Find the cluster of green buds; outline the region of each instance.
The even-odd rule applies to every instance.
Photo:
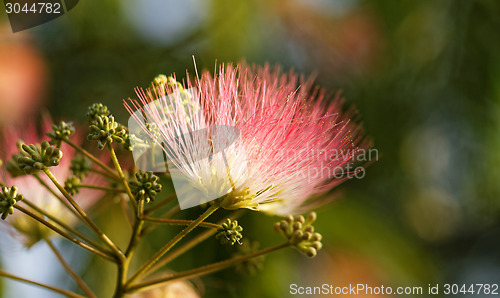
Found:
[[[66,122],[62,121],[58,124],[54,124],[52,127],[52,131],[47,133],[46,135],[51,138],[50,144],[55,145],[60,149],[62,141],[68,138],[75,132],[75,128],[71,122]]]
[[[73,175],[81,179],[83,179],[89,172],[91,168],[91,166],[90,162],[87,158],[82,155],[78,155],[73,158],[71,162],[70,169],[72,171]]]
[[[18,158],[19,158],[23,156],[22,151],[22,145],[25,143],[19,139],[16,143],[16,145],[18,149],[18,153],[12,155],[12,157],[6,164],[6,169],[10,176],[14,178],[17,177],[22,176],[27,174],[19,167]]]
[[[139,171],[135,175],[137,181],[131,180],[129,182],[132,194],[134,195],[137,201],[144,200],[146,204],[154,200],[155,196],[162,190],[162,186],[159,182],[159,177],[155,175],[151,172],[146,172]]]
[[[158,75],[154,79],[153,83],[161,88],[171,87],[174,91],[175,90],[181,91],[184,90],[183,85],[179,82],[176,81],[174,77],[170,76],[167,77],[166,75],[162,74]]]
[[[62,151],[58,148],[49,146],[51,145],[47,141],[43,141],[40,145],[28,145],[24,144],[21,146],[21,150],[20,155],[17,159],[18,165],[21,170],[28,174],[32,174],[37,172],[45,168],[59,165],[60,160],[63,155]]]
[[[64,188],[70,195],[74,195],[77,193],[79,193],[79,187],[78,187],[81,183],[80,179],[79,178],[75,176],[71,176],[66,180],[64,184]]]
[[[88,140],[96,140],[98,143],[98,148],[101,149],[105,148],[109,144],[111,144],[114,140],[118,143],[124,143],[126,136],[126,131],[120,124],[115,121],[113,116],[96,116],[95,120],[89,127],[89,133],[87,137]]]
[[[228,244],[233,245],[237,243],[241,245],[240,241],[243,237],[241,233],[243,229],[240,225],[239,225],[237,220],[232,220],[228,218],[224,223],[222,223],[221,227],[217,229],[216,239],[220,240],[220,243],[223,245]]]
[[[95,103],[88,107],[87,116],[88,122],[91,124],[95,122],[95,120],[96,122],[98,117],[110,116],[111,114],[107,106],[106,106],[101,103]]]
[[[316,256],[318,250],[322,248],[321,238],[322,239],[321,234],[314,232],[314,228],[311,224],[316,220],[317,216],[315,212],[312,212],[307,215],[306,219],[303,215],[295,216],[288,215],[281,222],[277,222],[274,226],[275,230],[288,240],[289,243],[297,248],[302,253],[310,257]]]
[[[1,189],[0,194],[0,209],[1,219],[4,220],[8,217],[6,216],[13,214],[14,210],[14,207],[17,202],[23,200],[23,196],[19,194],[17,188],[14,186],[10,187],[12,188],[8,188],[4,185]]]
[[[155,123],[145,123],[145,128],[150,132],[148,133],[141,130],[138,134],[128,133],[124,143],[124,148],[129,151],[131,151],[135,148],[143,148],[148,149],[155,144],[159,140],[161,140],[161,133],[158,127]]]
[[[186,112],[186,108],[189,104],[193,109],[194,108],[192,100],[192,95],[188,90],[184,88],[183,84],[179,82],[172,76],[166,76],[161,74],[156,77],[152,83],[155,92],[166,95],[170,91],[174,92],[178,96],[180,101],[184,107],[185,111]],[[160,107],[163,108],[166,114],[172,113],[168,108],[164,107]],[[185,116],[188,121],[190,121],[189,114],[185,113],[184,117]]]

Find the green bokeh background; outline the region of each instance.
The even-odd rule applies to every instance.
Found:
[[[125,123],[128,117],[121,100],[134,96],[134,86],[146,87],[157,73],[175,73],[181,78],[194,73],[192,54],[199,70],[208,69],[213,71],[215,63],[239,62],[280,64],[285,68],[316,76],[316,83],[331,90],[341,90],[346,102],[357,106],[366,132],[373,140],[380,158],[368,167],[365,179],[351,179],[330,194],[338,197],[333,203],[318,210],[319,217],[316,229],[324,235],[324,248],[317,258],[310,260],[291,249],[277,252],[266,258],[264,271],[252,276],[238,275],[231,269],[203,278],[205,297],[288,297],[290,283],[305,285],[370,283],[374,285],[414,286],[441,283],[500,283],[500,17],[500,1],[369,1],[327,0],[187,1],[190,11],[203,10],[203,19],[173,40],[159,30],[158,36],[148,37],[134,26],[126,11],[133,2],[113,0],[85,0],[66,15],[29,31],[35,47],[42,53],[48,68],[47,108],[54,118],[84,121],[86,106],[98,100],[108,105],[119,120]],[[278,243],[281,239],[273,232],[272,225],[277,219],[250,211],[242,219],[246,239],[259,239],[262,247]],[[171,269],[180,270],[230,256],[235,248],[221,248],[214,239],[172,263]],[[91,286],[101,288],[103,297],[109,294],[103,281],[114,281],[114,272],[97,259],[81,270]],[[162,245],[175,231],[162,228],[141,250],[146,256]],[[119,211],[99,218],[107,230],[120,229],[125,225]],[[173,1],[169,1],[163,13],[156,12],[155,16],[188,18]],[[194,218],[200,210],[194,208],[186,217]],[[67,277],[61,276],[61,285],[68,285]],[[60,245],[71,251],[69,243]],[[148,5],[159,1],[143,1]]]

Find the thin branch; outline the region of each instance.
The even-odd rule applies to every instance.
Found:
[[[52,251],[63,267],[67,272],[74,280],[83,291],[90,297],[94,298],[96,297],[95,295],[86,284],[72,269],[69,265],[64,259],[50,239],[46,238],[44,239]]]
[[[73,207],[81,216],[84,220],[95,233],[110,247],[117,257],[121,260],[125,260],[125,257],[118,247],[107,237],[104,233],[80,207],[69,194],[60,183],[56,179],[48,168],[44,168],[43,170],[49,178]]]
[[[55,197],[70,211],[78,218],[81,218],[81,216],[62,198],[44,181],[37,175],[39,174],[33,174],[33,175],[39,182],[42,186],[43,186]]]
[[[47,285],[33,281],[17,276],[13,275],[2,270],[0,270],[0,276],[1,276],[15,280],[26,283],[38,286],[66,296],[68,297],[77,298],[87,298],[84,296],[82,296],[72,292],[62,289],[53,286]]]
[[[174,274],[168,277],[160,278],[148,281],[131,286],[127,288],[127,292],[134,292],[138,290],[143,290],[157,286],[160,286],[161,284],[175,280],[187,279],[197,277],[218,271],[226,268],[246,260],[278,250],[282,248],[290,246],[290,243],[287,242],[252,253],[236,257],[223,261],[215,263],[201,267],[179,273]]]
[[[146,271],[146,276],[156,271],[171,261],[188,251],[195,246],[199,244],[215,234],[217,230],[210,229],[202,233],[191,239],[175,250],[171,252],[161,259],[155,264]],[[234,212],[229,218],[234,219],[232,220],[239,218],[245,211],[240,209],[240,210]],[[220,225],[226,221],[226,219],[224,219],[220,221],[217,223]]]
[[[107,172],[103,171],[100,171],[94,168],[90,168],[89,171],[100,175],[113,180],[118,181],[119,181],[116,176],[111,175]]]
[[[88,158],[104,170],[116,180],[119,181],[120,177],[109,167],[96,158],[96,157],[84,149],[70,141],[67,137],[64,141],[65,142],[79,152]]]
[[[53,225],[37,215],[17,204],[13,207],[24,213],[53,231],[83,248],[89,250],[89,251],[105,258],[114,262],[117,260],[107,252],[100,251],[100,250],[89,245],[70,235],[64,231]]]
[[[53,221],[60,226],[65,229],[69,232],[73,233],[76,236],[87,242],[89,244],[102,251],[105,251],[105,249],[88,237],[60,220],[39,207],[35,205],[27,199],[25,197],[21,202],[25,204],[42,215]]]
[[[155,218],[147,216],[143,219],[148,221],[160,223],[174,225],[182,225],[187,226],[193,223],[195,221],[191,220],[183,220],[169,219]],[[217,229],[221,227],[220,225],[212,223],[206,222],[202,222],[197,226],[202,227],[209,228],[213,228]]]
[[[172,217],[179,213],[180,209],[179,205],[176,205],[176,206],[167,212],[162,218],[167,219]],[[159,223],[152,223],[152,224],[144,228],[141,234],[141,237],[143,237],[153,230],[158,224]]]
[[[150,207],[145,209],[144,212],[145,215],[148,215],[166,205],[172,201],[173,199],[177,198],[176,194],[174,192],[173,194],[166,198],[160,202]]]
[[[108,147],[111,157],[113,163],[120,179],[129,198],[129,201],[133,208],[135,215],[137,212],[137,203],[135,199],[135,197],[131,192],[128,182],[125,178],[119,162],[117,158],[116,154],[111,144],[108,144]]]
[[[171,240],[163,247],[152,257],[144,264],[139,269],[127,282],[127,286],[131,284],[143,274],[148,269],[153,265],[178,242],[191,231],[219,208],[217,207],[219,206],[213,205],[209,208],[192,223],[188,226]]]
[[[104,187],[92,185],[83,184],[79,184],[75,186],[79,188],[84,188],[100,190],[110,192],[120,192],[124,193],[125,191],[123,190],[111,188]]]

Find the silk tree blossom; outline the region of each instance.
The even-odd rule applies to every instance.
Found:
[[[8,186],[16,186],[21,194],[33,204],[67,224],[74,225],[78,219],[44,186],[32,175],[23,175],[15,177],[8,173],[5,165],[0,169],[1,181]],[[38,133],[37,127],[32,120],[22,126],[10,126],[2,131],[3,138],[2,143],[1,159],[5,161],[11,159],[13,155],[19,153],[19,142],[27,144],[39,144],[46,139],[45,132],[51,131],[52,122],[48,117],[44,117],[41,127],[42,134]],[[21,212],[17,211],[6,219],[7,223],[20,233],[23,242],[28,248],[44,237],[50,237],[56,234],[51,230]],[[73,174],[70,169],[72,159],[75,154],[75,150],[63,142],[61,149],[64,154],[58,166],[49,168],[53,175],[62,183]],[[79,193],[74,196],[75,201],[86,211],[102,196],[102,191],[82,188]],[[102,185],[102,180],[95,174],[90,173],[82,182],[86,184]],[[42,174],[38,176],[57,194],[59,194],[58,190],[46,176]]]
[[[193,82],[188,79],[183,87],[172,78],[146,91],[138,88],[139,101],[131,100],[125,105],[131,114],[137,111],[146,118],[142,123],[154,124],[160,133],[155,138],[148,128],[142,125],[143,130],[161,146],[170,164],[174,165],[174,172],[181,172],[191,187],[204,193],[221,194],[216,203],[227,209],[247,208],[280,215],[301,212],[320,203],[316,198],[354,174],[346,170],[355,160],[360,151],[368,146],[368,142],[364,141],[360,127],[349,118],[356,115],[351,107],[345,113],[343,100],[337,95],[331,96],[324,89],[314,88],[312,80],[306,80],[292,72],[284,73],[278,67],[241,65],[222,65],[214,76],[207,72]],[[186,104],[184,90],[193,90],[195,104]]]

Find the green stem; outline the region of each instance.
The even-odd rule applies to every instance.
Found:
[[[167,212],[162,218],[166,219],[171,218],[171,217],[176,215],[180,210],[180,208],[177,204],[176,206]],[[159,223],[152,223],[152,224],[143,229],[142,234],[141,232],[141,237],[143,237],[153,230],[158,224]]]
[[[110,192],[125,192],[125,191],[117,189],[110,188],[98,186],[93,185],[81,184],[75,185],[80,188],[84,188],[100,190]]]
[[[46,238],[44,239],[52,251],[63,267],[67,272],[74,280],[78,285],[88,296],[89,297],[95,298],[96,297],[90,289],[86,284],[72,269],[69,265],[64,259],[50,239]]]
[[[127,292],[134,292],[138,290],[143,289],[150,288],[154,286],[158,286],[164,283],[176,280],[192,278],[204,275],[218,271],[226,268],[241,262],[258,256],[267,254],[272,252],[289,246],[290,244],[287,242],[252,253],[241,256],[236,257],[223,261],[215,263],[194,269],[174,274],[168,277],[156,279],[137,284],[132,286],[127,289]]]
[[[118,160],[114,150],[111,144],[108,144],[108,149],[109,149],[112,161],[118,173],[119,177],[121,180],[125,190],[129,198],[129,200],[132,206],[135,213],[137,212],[137,207],[138,209],[137,203],[135,200],[135,196],[132,194],[127,180],[126,180]]]
[[[148,215],[166,205],[172,201],[173,199],[177,198],[176,194],[174,193],[160,202],[156,204],[155,205],[145,209],[144,212],[145,215]]]
[[[187,226],[193,223],[195,221],[191,220],[183,220],[169,219],[155,218],[146,216],[145,218],[144,216],[144,220],[154,222],[166,224],[175,225],[182,225]],[[197,226],[202,227],[209,228],[213,228],[217,229],[221,227],[222,226],[212,223],[206,222],[202,222]]]
[[[118,265],[117,282],[114,297],[117,298],[123,297],[124,293],[124,287],[126,283],[127,274],[129,265],[133,255],[134,250],[138,243],[144,221],[142,217],[143,217],[144,207],[144,200],[140,200],[138,204],[138,209],[135,213],[136,217],[133,227],[133,231],[127,248],[125,254],[126,260]]]
[[[100,175],[113,180],[118,181],[120,180],[118,179],[117,179],[116,175],[111,175],[107,172],[100,171],[96,169],[92,168],[90,168],[89,171]]]
[[[104,233],[80,207],[69,194],[60,183],[56,179],[48,168],[44,168],[43,170],[49,178],[73,207],[81,216],[83,219],[96,234],[108,245],[115,254],[118,259],[122,260],[126,258],[119,249]]]
[[[100,161],[93,155],[84,149],[70,141],[67,137],[64,141],[65,142],[79,152],[88,158],[104,170],[116,180],[118,181],[120,178],[112,169]]]
[[[55,226],[45,220],[37,215],[26,209],[16,204],[14,207],[15,208],[24,213],[53,231],[83,248],[88,250],[91,252],[109,260],[116,262],[115,258],[107,253],[99,250],[83,242],[72,236]]]
[[[84,296],[82,296],[72,292],[52,286],[47,285],[33,281],[20,277],[13,275],[2,270],[0,270],[0,276],[1,276],[15,280],[26,283],[38,286],[66,296],[68,297],[77,298],[87,298]]]
[[[44,210],[35,205],[25,198],[21,201],[25,204],[42,215],[53,221],[60,226],[88,243],[101,251],[106,251],[101,246],[92,240],[88,237],[55,217]]]
[[[122,298],[124,295],[125,290],[124,287],[126,280],[126,272],[125,267],[129,266],[127,261],[118,263],[117,279],[115,292],[113,296],[113,298]]]
[[[127,285],[130,285],[155,263],[166,253],[178,242],[191,231],[219,208],[217,207],[219,206],[213,205],[209,208],[191,224],[178,234],[163,247],[151,258],[142,266],[139,269],[127,282]]]
[[[62,198],[44,181],[37,175],[39,174],[33,174],[33,175],[39,182],[42,186],[43,186],[55,197],[70,211],[77,217],[80,218],[80,215]]]
[[[130,259],[137,244],[140,238],[140,236],[144,222],[143,214],[144,212],[144,199],[141,199],[138,205],[137,216],[134,226],[132,235],[128,246],[125,254],[128,259]]]
[[[171,261],[188,251],[195,246],[199,244],[215,234],[217,230],[213,229],[209,229],[193,238],[188,241],[180,247],[173,251],[168,254],[154,265],[148,269],[147,274],[153,273]],[[243,210],[239,210],[234,212],[230,218],[235,219],[239,218],[244,212]],[[220,221],[219,220],[218,225],[220,225],[226,221],[226,219],[224,219]]]

